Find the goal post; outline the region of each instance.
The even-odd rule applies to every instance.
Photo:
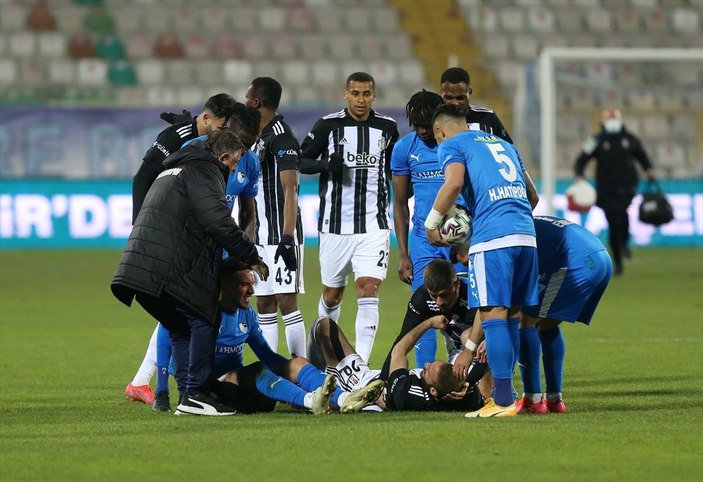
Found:
[[[557,61],[566,61],[665,62],[703,62],[703,49],[695,48],[684,49],[676,48],[612,48],[546,47],[541,52],[539,58],[540,128],[540,157],[541,189],[547,213],[554,214],[553,197],[556,190],[556,146],[557,142],[556,127],[557,107],[555,67]]]

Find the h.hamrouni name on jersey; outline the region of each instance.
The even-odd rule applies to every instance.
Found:
[[[497,201],[502,199],[511,198],[523,198],[527,199],[527,194],[525,186],[515,185],[508,185],[489,189],[488,193],[491,201]]]

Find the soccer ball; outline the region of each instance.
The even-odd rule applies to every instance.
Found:
[[[466,241],[470,238],[472,230],[472,219],[467,210],[463,206],[455,205],[448,212],[444,217],[439,230],[441,237],[450,244],[460,244]]]

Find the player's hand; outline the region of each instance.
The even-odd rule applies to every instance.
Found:
[[[258,277],[263,281],[266,281],[269,275],[269,269],[263,260],[259,256],[259,260],[251,266],[252,270],[257,273]]]
[[[466,349],[464,349],[457,357],[453,365],[453,372],[458,378],[465,379],[468,373],[470,367],[474,357],[474,353]]]
[[[432,317],[427,320],[431,328],[440,329],[444,329],[447,325],[448,321],[446,317],[445,316],[440,314],[441,315],[436,315]]]
[[[399,279],[403,282],[407,284],[411,284],[413,279],[413,268],[412,263],[408,255],[401,255],[399,259],[399,264],[398,271]]]
[[[328,171],[336,176],[341,176],[344,170],[344,160],[342,156],[336,153],[329,156],[328,165]]]
[[[461,389],[447,393],[442,399],[444,400],[455,401],[462,400],[468,391],[469,387],[469,382],[464,382]]]
[[[478,362],[481,363],[487,363],[487,356],[485,340],[481,342],[477,348],[476,353],[476,357]]]
[[[294,237],[290,235],[282,235],[280,242],[274,256],[274,263],[278,262],[279,257],[282,257],[287,269],[291,271],[296,271],[297,269],[296,247]]]
[[[449,246],[449,243],[442,239],[438,228],[428,229],[430,228],[425,227],[427,239],[431,244],[439,246]]]
[[[171,124],[175,124],[184,122],[192,120],[193,116],[191,112],[187,110],[183,109],[181,114],[178,114],[170,112],[163,112],[160,114],[160,118],[165,121]]]

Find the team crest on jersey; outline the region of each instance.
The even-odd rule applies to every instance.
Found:
[[[238,172],[237,175],[237,180],[240,184],[245,182],[246,178],[246,177],[245,173],[241,172]]]
[[[605,150],[610,150],[611,147],[610,142],[606,141],[604,143],[603,141],[602,148]]]
[[[380,151],[384,151],[386,149],[387,143],[385,137],[386,136],[380,136],[378,142],[378,146],[380,150]]]
[[[247,333],[248,329],[248,325],[246,321],[245,320],[241,320],[239,324],[239,328],[242,333]]]
[[[630,147],[630,143],[628,139],[626,138],[622,138],[621,143],[621,145],[623,149],[627,149]]]

